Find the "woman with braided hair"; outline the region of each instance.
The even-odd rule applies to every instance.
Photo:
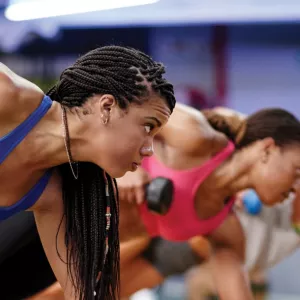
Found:
[[[207,259],[207,249],[203,243],[203,236],[208,239],[212,247],[208,252],[211,268],[220,299],[228,300],[247,300],[252,298],[243,267],[243,262],[245,255],[245,243],[242,228],[232,209],[235,194],[249,188],[254,188],[264,204],[271,205],[283,201],[289,193],[297,188],[300,178],[300,123],[293,115],[283,109],[266,109],[258,111],[246,118],[239,114],[230,114],[225,110],[216,110],[200,112],[178,103],[168,123],[154,140],[155,155],[145,159],[138,171],[118,179],[120,198],[120,216],[121,266],[121,295],[127,297],[139,289],[153,287],[160,284],[169,275],[175,271],[165,264],[161,255],[166,251],[170,262],[174,250],[171,246],[167,248],[159,247],[161,238],[178,243],[187,241],[194,256]],[[159,215],[152,212],[144,201],[143,186],[159,175],[173,181],[174,189],[172,203],[166,215]],[[189,263],[184,256],[176,263],[178,256],[175,251],[173,265],[180,272],[182,264]]]
[[[125,47],[109,46],[95,49],[82,56],[70,67],[63,72],[57,84],[45,95],[38,87],[17,75],[4,65],[0,66],[0,220],[4,220],[23,210],[32,210],[46,255],[67,299],[89,300],[94,299],[118,299],[119,270],[118,200],[114,178],[122,176],[128,171],[135,171],[143,158],[153,154],[152,142],[154,136],[167,121],[175,105],[173,86],[163,77],[164,67],[139,51]]]

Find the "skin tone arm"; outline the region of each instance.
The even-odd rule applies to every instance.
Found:
[[[142,237],[140,238],[136,238],[126,242],[120,243],[120,255],[121,253],[120,261],[120,265],[121,269],[126,268],[130,268],[132,260],[136,259],[139,254],[147,247],[150,241],[150,237]],[[64,299],[63,291],[59,283],[57,282],[48,288],[32,297],[25,300],[60,300]],[[66,298],[65,299],[74,299],[72,298]],[[43,215],[42,218],[43,220]]]
[[[52,178],[44,194],[37,204],[33,208],[35,218],[38,230],[44,250],[55,275],[64,292],[64,296],[66,300],[76,300],[74,288],[72,284],[70,276],[67,271],[66,258],[66,252],[67,252],[64,240],[65,236],[65,221],[61,222],[63,215],[63,205],[60,181],[56,173]],[[61,223],[60,230],[59,228],[60,222]]]
[[[212,257],[210,262],[213,275],[220,298],[226,300],[249,300],[253,299],[250,288],[247,275],[244,269],[243,263],[245,258],[245,240],[242,228],[239,221],[236,216],[232,213],[217,230],[210,235],[210,240],[214,248]]]
[[[61,193],[61,187],[59,183],[59,176],[53,175],[43,195],[35,205],[31,209],[34,213],[39,233],[45,252],[53,270],[61,286],[63,287],[66,299],[75,299],[74,294],[73,287],[67,274],[67,267],[65,263],[66,259],[66,249],[64,241],[64,222],[59,232],[57,244],[59,252],[63,260],[62,262],[56,251],[56,236],[63,214],[63,205]],[[0,128],[1,130],[0,135],[6,131],[10,131],[14,127],[19,124],[22,118],[25,119],[39,104],[43,96],[43,92],[38,87],[15,74],[8,68],[4,65],[0,64]],[[25,99],[27,105],[22,105]],[[4,119],[9,117],[9,121]],[[20,110],[22,110],[21,114],[20,118]],[[1,101],[3,99],[7,101]]]

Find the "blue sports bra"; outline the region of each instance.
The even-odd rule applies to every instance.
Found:
[[[0,138],[0,165],[7,157],[17,146],[28,134],[39,121],[40,121],[50,108],[52,104],[52,100],[48,96],[44,96],[43,100],[37,109],[23,122],[8,134]],[[4,220],[17,213],[25,210],[31,207],[39,198],[43,192],[47,185],[51,176],[51,170],[48,170],[42,177],[26,195],[20,200],[16,203],[10,206],[4,207],[0,207],[0,221]]]

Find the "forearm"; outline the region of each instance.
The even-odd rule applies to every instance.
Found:
[[[52,269],[59,283],[62,288],[62,292],[65,300],[78,300],[75,296],[75,289],[73,285],[69,273],[68,275],[66,260],[67,262],[66,248],[63,239],[64,226],[62,226],[58,235],[57,246],[56,250],[56,232],[50,235],[47,231],[47,236],[45,236],[45,231],[41,223],[39,214],[35,214],[37,223],[38,229],[45,252],[50,263]],[[60,223],[55,223],[55,228],[58,229],[58,224]]]
[[[63,214],[63,209],[60,197],[55,197],[56,203],[57,205],[51,208],[47,209],[38,209],[34,210],[35,219],[40,237],[45,253],[53,271],[59,283],[62,288],[65,300],[77,300],[77,297],[75,297],[75,288],[72,282],[71,277],[68,271],[67,258],[67,251],[65,243],[65,224],[64,219],[62,222]],[[69,271],[71,272],[74,270],[70,269]],[[72,268],[72,265],[69,266]]]
[[[247,274],[244,270],[245,250],[245,239],[241,225],[235,214],[230,214],[220,227],[213,232],[210,237],[213,247],[213,254],[211,262],[213,275],[218,292],[222,300],[253,300]]]
[[[213,276],[218,294],[221,300],[252,300],[253,298],[250,287],[247,274],[244,270],[243,265],[241,261],[235,253],[229,249],[223,248],[217,250],[213,256],[211,260],[211,264]]]

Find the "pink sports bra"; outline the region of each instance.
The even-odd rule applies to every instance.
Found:
[[[149,158],[144,159],[142,167],[149,172],[153,178],[160,176],[167,178],[173,181],[174,187],[174,197],[170,208],[166,215],[162,216],[149,211],[146,204],[141,205],[140,210],[141,216],[148,233],[153,237],[160,236],[168,240],[177,241],[183,241],[199,235],[207,235],[221,225],[231,210],[235,199],[231,198],[220,212],[212,218],[203,220],[199,219],[194,208],[194,201],[197,190],[201,183],[233,152],[235,148],[233,143],[229,142],[225,148],[211,159],[200,166],[186,170],[176,170],[169,168],[164,165],[153,156]]]

